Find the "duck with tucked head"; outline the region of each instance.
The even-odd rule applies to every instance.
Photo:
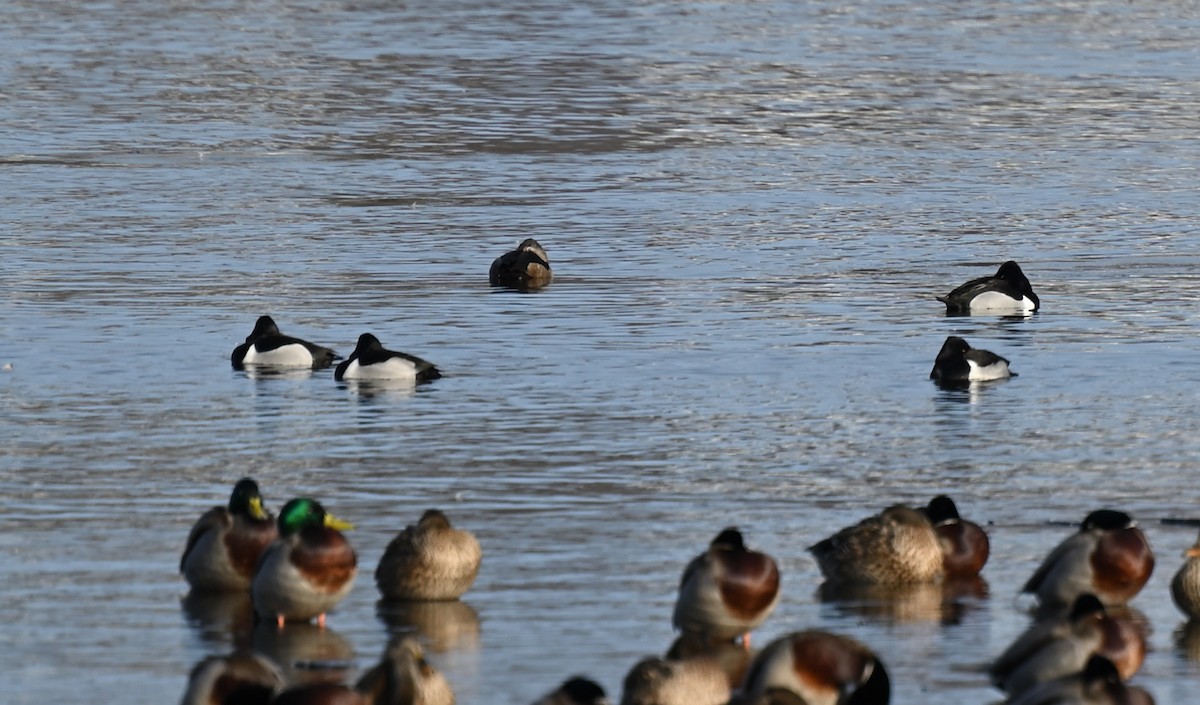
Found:
[[[995,275],[974,279],[956,288],[945,296],[936,297],[947,306],[947,313],[958,314],[985,313],[1010,314],[1028,314],[1040,308],[1040,301],[1020,267],[1015,261],[1008,261],[1001,265]]]
[[[890,679],[882,663],[867,646],[849,637],[817,630],[808,630],[789,634],[770,643],[756,656],[742,686],[742,695],[732,702],[738,705],[792,704],[805,705],[887,705],[890,699]]]
[[[202,515],[190,531],[180,563],[180,571],[195,591],[241,591],[249,589],[258,562],[263,552],[277,537],[276,522],[266,510],[256,482],[249,478],[244,478],[235,485],[226,507],[214,507]]]
[[[944,574],[949,578],[957,578],[978,576],[987,561],[990,553],[990,544],[986,532],[977,524],[960,517],[956,506],[952,499],[944,495],[939,495],[932,499],[924,510],[933,527],[942,548]]]
[[[357,571],[357,556],[340,530],[352,529],[352,525],[327,513],[320,503],[310,498],[297,498],[288,502],[280,512],[278,522],[279,537],[264,553],[251,586],[252,600],[256,613],[264,618],[276,620],[281,628],[286,620],[306,621],[316,617],[320,626],[324,626],[326,613],[342,600],[351,590]]]
[[[1110,615],[1097,597],[1089,593],[1078,597],[1065,617],[1039,620],[1009,646],[990,668],[992,682],[1011,697],[1027,691],[1041,683],[1081,671],[1091,656],[1100,655],[1114,663],[1123,679],[1128,679],[1138,671],[1145,657],[1146,643],[1142,629],[1131,619]]]
[[[471,532],[454,528],[443,512],[431,508],[425,512],[416,525],[409,525],[389,543],[375,573],[377,586],[385,599],[398,600],[456,600],[469,589],[478,574],[482,555],[479,543]]]
[[[628,673],[623,683],[621,705],[725,705],[729,702],[731,690],[727,677],[714,663],[704,660],[687,660],[679,661],[667,660],[656,657],[649,657],[637,663]]]
[[[1185,561],[1173,578],[1171,584],[1171,593],[1174,601],[1178,608],[1192,619],[1200,618],[1200,538],[1193,545],[1184,552]]]
[[[713,640],[726,641],[742,636],[743,646],[749,649],[749,632],[764,622],[777,604],[780,596],[780,574],[775,560],[766,554],[748,549],[739,530],[732,527],[723,530],[712,540],[708,549],[691,560],[684,570],[674,611],[673,624],[677,629]]]
[[[349,358],[338,365],[335,370],[335,380],[406,380],[416,382],[422,382],[441,378],[441,373],[434,364],[415,356],[385,349],[377,338],[368,332],[359,337],[356,348]]]
[[[1144,534],[1129,515],[1121,511],[1102,509],[1090,513],[1081,524],[1079,530],[1052,550],[1022,589],[1023,593],[1036,594],[1043,606],[1069,605],[1082,594],[1093,593],[1105,606],[1122,605],[1135,596],[1147,582],[1154,568],[1155,559]]]
[[[227,656],[211,656],[204,659],[193,668],[189,677],[188,687],[181,701],[181,705],[267,705],[284,686],[284,676],[276,664],[261,655],[249,650],[239,650]]]
[[[977,381],[988,381],[1017,376],[1009,369],[1009,360],[986,350],[972,348],[962,337],[948,336],[935,360],[935,364],[930,374],[930,378],[942,384],[959,384]]]
[[[320,369],[330,366],[339,356],[332,350],[307,341],[281,334],[279,328],[270,316],[264,315],[257,320],[255,327],[243,344],[236,347],[231,356],[231,362],[234,369],[242,370],[247,366]]]
[[[902,505],[894,505],[809,547],[827,581],[834,584],[894,586],[936,582],[944,576],[943,549],[931,521],[924,513]]]
[[[500,286],[523,290],[531,290],[544,287],[551,282],[552,275],[546,251],[535,239],[530,238],[521,242],[515,250],[506,253],[495,259],[489,271],[489,278],[491,286]]]

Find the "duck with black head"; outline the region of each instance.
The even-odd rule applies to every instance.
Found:
[[[1023,587],[1022,592],[1037,595],[1043,607],[1070,604],[1082,594],[1093,593],[1106,606],[1123,605],[1135,596],[1148,581],[1155,565],[1155,558],[1145,536],[1134,520],[1125,512],[1109,509],[1102,509],[1090,513],[1080,525],[1078,531],[1054,548]]]
[[[972,348],[962,337],[948,336],[945,341],[936,358],[934,366],[929,377],[942,385],[964,385],[971,382],[988,381],[1009,378],[1017,374],[1009,369],[1009,360],[986,350]]]
[[[279,368],[303,368],[318,369],[329,367],[336,360],[341,358],[333,350],[307,341],[282,334],[276,324],[270,316],[264,315],[259,317],[251,334],[247,336],[244,343],[236,347],[231,355],[231,363],[234,369],[242,370],[247,366]]]
[[[547,286],[553,279],[546,251],[535,239],[529,238],[520,243],[515,249],[502,255],[494,260],[489,271],[490,285],[522,290],[533,290]]]
[[[890,700],[890,681],[886,668],[870,648],[852,638],[817,630],[807,630],[788,634],[769,643],[755,658],[742,686],[740,696],[732,701],[732,705],[887,705]]]
[[[935,297],[946,305],[948,314],[973,314],[984,313],[1018,315],[1033,313],[1040,307],[1040,300],[1034,292],[1028,279],[1015,261],[1007,261],[1001,265],[995,275],[973,279],[958,287],[945,296]]]
[[[707,550],[691,560],[682,574],[673,617],[674,626],[683,631],[717,641],[728,641],[741,636],[744,648],[749,648],[750,638],[749,632],[763,623],[777,605],[780,595],[780,575],[776,561],[767,554],[747,549],[740,530],[730,527],[720,532],[711,542]]]
[[[410,354],[385,349],[377,337],[369,333],[363,333],[359,338],[355,349],[350,356],[336,367],[334,377],[336,381],[351,380],[404,380],[414,382],[427,382],[443,376],[435,365],[425,360]]]

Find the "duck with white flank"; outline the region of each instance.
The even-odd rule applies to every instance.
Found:
[[[536,240],[530,238],[521,242],[515,250],[506,253],[495,259],[490,268],[489,277],[490,285],[525,290],[539,289],[551,283],[552,275],[546,252]]]
[[[1026,314],[1038,310],[1040,301],[1020,267],[1015,261],[1008,261],[1002,264],[995,275],[974,279],[956,288],[948,294],[937,298],[946,305],[948,313],[966,314],[973,313]]]
[[[258,319],[254,329],[242,345],[236,347],[231,356],[231,363],[234,369],[240,370],[248,366],[321,369],[329,366],[340,357],[332,350],[307,341],[281,334],[279,328],[270,316],[264,315]]]
[[[1010,369],[1008,360],[989,351],[973,348],[961,337],[948,336],[937,356],[929,378],[943,384],[959,384],[976,381],[991,381],[1016,376]]]
[[[422,382],[441,378],[441,373],[434,364],[415,356],[385,349],[377,338],[368,332],[359,337],[356,348],[349,358],[336,367],[334,376],[336,381],[349,380],[409,380],[415,382]]]

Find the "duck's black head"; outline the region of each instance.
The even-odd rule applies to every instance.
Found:
[[[593,681],[581,676],[575,676],[564,682],[559,690],[568,697],[570,702],[580,705],[598,705],[606,702],[606,694],[602,687]]]
[[[960,516],[952,499],[944,495],[938,495],[929,502],[926,508],[926,513],[934,526],[959,520]]]
[[[266,336],[280,335],[279,328],[269,315],[263,315],[258,318],[252,333],[246,338],[246,342],[249,343]]]
[[[710,543],[710,547],[719,549],[730,550],[737,550],[742,551],[746,550],[743,537],[740,531],[734,527],[728,527],[721,531],[715,539]]]
[[[1088,531],[1093,529],[1108,530],[1117,530],[1131,528],[1136,524],[1128,514],[1117,510],[1103,509],[1094,511],[1087,516],[1080,526],[1080,531]]]
[[[1068,618],[1071,622],[1075,622],[1095,614],[1107,614],[1104,606],[1097,596],[1091,593],[1085,593],[1078,596],[1073,603]]]

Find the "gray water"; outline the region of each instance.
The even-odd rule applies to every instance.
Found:
[[[250,638],[301,678],[350,678],[377,658],[391,630],[418,629],[463,703],[526,703],[573,673],[589,674],[616,696],[628,667],[671,643],[670,613],[681,568],[726,524],[780,561],[785,597],[754,643],[806,627],[858,636],[889,665],[896,703],[994,703],[982,670],[1028,623],[1018,590],[1043,556],[1092,508],[1118,506],[1140,518],[1160,563],[1134,606],[1150,623],[1152,650],[1136,681],[1163,703],[1194,703],[1199,657],[1166,588],[1196,530],[1160,522],[1199,515],[1193,481],[1200,445],[1198,166],[1200,147],[1200,2],[1002,2],[564,2],[51,2],[16,0],[0,9],[0,365],[0,575],[6,702],[175,702],[194,662]],[[247,473],[259,480],[270,507],[309,494],[351,522],[362,575],[326,629],[250,630],[237,604],[196,604],[175,570],[190,524]],[[924,593],[875,604],[822,602],[819,572],[803,547],[895,501],[921,503],[943,491],[993,534],[987,593],[949,606]],[[486,554],[479,580],[460,605],[400,616],[378,611],[371,571],[392,535],[434,505],[477,534]],[[339,386],[328,370],[264,378],[230,370],[228,355],[265,312],[289,332],[349,353],[360,332],[436,362],[447,376],[415,390]],[[933,296],[1016,258],[1044,301],[1031,318],[948,318]],[[965,391],[942,391],[926,378],[946,334],[1010,357],[1018,378]],[[547,246],[557,278],[545,292],[527,295],[487,288],[490,260],[527,236]]]

